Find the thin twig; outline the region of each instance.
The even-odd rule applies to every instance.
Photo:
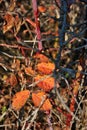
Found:
[[[64,107],[65,109],[66,107],[66,109],[72,116],[73,117],[78,121],[81,121],[78,119],[79,118],[75,116],[73,112],[71,112],[69,108],[65,103],[62,98],[58,90],[56,90],[57,97],[58,97]],[[56,86],[55,88],[57,88]],[[56,84],[57,86],[57,83]]]
[[[1,53],[8,57],[14,59],[12,58],[21,59],[25,59],[25,57],[23,56],[13,56],[5,52],[1,51],[0,52]]]
[[[3,127],[15,126],[15,124],[11,123],[12,124],[8,124],[0,125],[0,128]]]
[[[42,48],[41,36],[40,27],[40,23],[38,19],[38,9],[37,0],[32,0],[32,3],[34,14],[36,26],[36,32],[38,41],[39,39],[38,46],[38,50],[41,51],[43,47]]]
[[[46,100],[46,96],[43,96],[42,100],[38,108],[36,110],[35,108],[35,112],[34,110],[32,114],[33,116],[31,120],[26,129],[26,130],[30,130],[30,128],[32,124],[35,120],[37,116],[38,112],[45,101]],[[30,119],[28,118],[27,118],[26,122]],[[24,125],[22,129],[23,130],[24,130]]]

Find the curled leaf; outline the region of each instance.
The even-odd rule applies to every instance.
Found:
[[[33,93],[32,94],[32,99],[35,106],[38,107],[41,105],[41,101],[42,102],[44,97],[46,97],[46,96],[45,92],[41,91],[43,92]],[[42,104],[43,104],[40,109],[45,111],[50,110],[51,110],[52,106],[49,100],[50,99],[46,99]]]
[[[38,87],[43,89],[45,91],[51,91],[49,90],[53,89],[54,85],[54,78],[52,77],[48,77],[50,78],[43,79],[43,81],[40,81],[40,80],[45,77],[43,76],[37,75],[35,78],[36,83],[38,81],[39,81],[41,82],[38,83],[37,85]]]
[[[25,90],[18,92],[13,96],[12,103],[12,108],[15,110],[20,110],[25,104],[28,98],[29,98],[30,92],[29,90]]]
[[[50,63],[41,62],[43,63],[38,63],[37,66],[37,70],[43,73],[44,74],[48,74],[53,73],[51,72],[55,69],[55,65],[54,64],[49,62]]]
[[[47,58],[45,55],[38,53],[35,55],[34,54],[34,58],[39,59],[40,62],[49,62],[48,56]]]

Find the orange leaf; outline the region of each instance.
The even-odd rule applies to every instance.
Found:
[[[40,62],[48,62],[49,60],[45,55],[37,53],[38,54],[34,55],[34,58],[39,59]]]
[[[36,85],[41,88],[45,91],[51,91],[49,90],[53,89],[54,85],[54,78],[52,77],[48,77],[50,78],[43,79],[43,81],[41,81]],[[35,78],[35,82],[36,81],[42,80],[40,79],[45,77],[43,76],[37,75]]]
[[[39,12],[44,13],[46,10],[47,9],[43,6],[38,6],[38,8]]]
[[[28,98],[29,98],[30,92],[29,90],[25,90],[18,92],[13,96],[12,103],[12,108],[15,110],[20,110],[25,104]]]
[[[35,73],[33,69],[32,71],[32,67],[26,67],[25,69],[25,73],[28,75],[34,75]]]
[[[79,88],[79,82],[78,81],[74,81],[74,82],[73,86],[74,84],[73,91],[73,95],[76,96],[77,96],[77,95]]]
[[[40,106],[42,99],[43,101],[44,96],[46,96],[45,92],[39,92],[37,93],[32,93],[32,99],[35,106],[38,107]],[[41,111],[42,110],[46,111],[51,109],[52,107],[51,103],[50,103],[49,99],[46,99],[41,107]]]
[[[53,73],[51,72],[55,69],[55,65],[54,64],[49,62],[50,63],[46,63],[42,62],[43,63],[38,63],[37,66],[37,70],[43,73],[44,74],[48,74]]]

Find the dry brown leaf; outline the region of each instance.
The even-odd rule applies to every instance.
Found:
[[[16,59],[15,59],[12,64],[12,66],[11,64],[12,69],[16,69],[18,72],[20,69],[20,60]]]
[[[16,5],[16,0],[10,0],[9,11],[13,11],[15,9]]]
[[[43,92],[33,93],[32,94],[32,99],[35,106],[38,107],[41,105],[41,101],[43,100],[44,96],[46,96],[45,92],[41,91]],[[50,99],[46,99],[41,107],[41,110],[48,111],[46,110],[51,110],[52,108],[52,106],[49,100]]]
[[[12,101],[12,108],[15,110],[20,110],[25,104],[30,95],[30,91],[28,90],[24,90],[19,92],[18,92],[13,96]]]
[[[14,73],[11,73],[9,80],[9,82],[12,87],[17,85],[17,79]]]
[[[79,88],[79,82],[78,81],[74,81],[73,88],[73,95],[76,96],[78,92]]]
[[[4,24],[3,27],[3,33],[5,33],[11,29],[14,25],[15,18],[14,20],[14,18],[11,14],[7,13],[8,14],[5,14],[4,18],[6,22],[5,26]]]
[[[2,80],[4,81],[5,86],[11,85],[9,86],[13,87],[16,86],[18,82],[17,83],[17,79],[14,73],[11,73],[10,76],[4,75]]]
[[[43,89],[45,91],[49,91],[54,88],[54,83],[55,81],[53,77],[48,77],[50,78],[43,79],[43,81],[40,81],[37,85],[38,87]],[[43,78],[45,77],[43,76],[37,75],[35,78],[35,80],[36,82],[42,79]]]
[[[15,33],[14,31],[15,35],[19,32],[19,31],[21,27],[22,23],[22,22],[18,15],[15,17],[15,23],[14,21],[15,27]]]

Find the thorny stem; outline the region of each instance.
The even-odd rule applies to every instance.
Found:
[[[59,33],[59,42],[60,46],[62,46],[65,40],[65,35],[67,24],[67,14],[68,10],[67,3],[65,0],[61,0],[61,8],[60,13],[61,25]]]
[[[60,48],[59,52],[56,57],[55,64],[54,76],[56,76],[58,68],[59,70],[60,68],[61,55],[63,47],[65,44],[64,45],[65,41],[65,35],[67,28],[67,15],[68,9],[67,2],[65,0],[61,0],[60,3],[60,9],[61,7],[60,12],[60,18],[61,22],[60,26],[59,30],[60,28],[59,33],[59,44]],[[79,121],[78,117],[76,117],[66,104],[64,102],[60,95],[59,91],[58,91],[56,86],[57,84],[57,79],[55,79],[55,85],[56,83],[55,88],[57,96],[64,107],[66,108],[67,112],[69,112],[71,116],[70,123],[72,118],[73,117],[77,120]]]
[[[38,43],[38,47],[39,51],[41,51],[43,47],[42,48],[41,36],[40,27],[40,23],[38,19],[38,11],[37,0],[32,0],[32,3],[34,15],[35,18],[36,28],[37,39],[39,40]]]
[[[61,54],[63,47],[63,45],[65,41],[65,35],[67,24],[67,14],[68,10],[67,3],[65,0],[61,0],[60,5],[61,5],[60,16],[61,23],[60,27],[59,36],[59,42],[60,48],[59,52],[56,57],[55,64],[55,70],[57,70],[59,68],[60,64]]]

